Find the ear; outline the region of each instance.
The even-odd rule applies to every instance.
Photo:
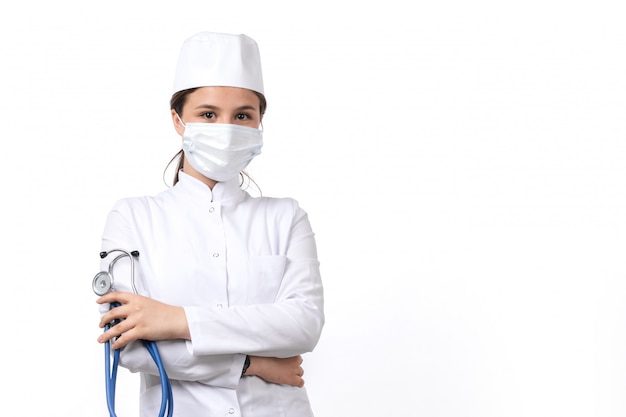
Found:
[[[185,128],[182,123],[174,109],[171,109],[171,115],[173,124],[176,131],[180,136],[182,136]]]

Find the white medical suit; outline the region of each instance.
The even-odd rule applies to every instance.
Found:
[[[108,217],[102,238],[102,250],[121,249],[140,252],[135,261],[135,282],[138,293],[166,303],[184,307],[192,340],[158,341],[158,347],[173,388],[174,416],[181,417],[222,416],[261,417],[305,417],[313,415],[305,388],[268,383],[255,376],[241,377],[245,355],[288,357],[312,351],[318,342],[324,324],[323,291],[314,236],[307,215],[294,199],[286,198],[253,197],[239,187],[239,178],[216,184],[213,189],[181,171],[177,185],[155,196],[123,199],[117,202]],[[140,405],[142,417],[156,417],[161,403],[161,386],[156,366],[141,342],[137,340],[122,349],[120,365],[140,374]],[[125,258],[116,263],[113,271],[116,291],[131,291],[129,259]],[[113,254],[101,261],[105,271]]]

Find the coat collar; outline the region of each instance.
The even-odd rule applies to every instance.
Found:
[[[179,170],[179,180],[175,187],[194,200],[206,204],[217,203],[223,206],[233,205],[242,200],[245,196],[245,192],[240,188],[239,184],[240,178],[237,176],[231,180],[224,182],[218,182],[212,189],[199,180]]]

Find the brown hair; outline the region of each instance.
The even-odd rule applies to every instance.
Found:
[[[198,88],[192,88],[190,89],[182,90],[173,94],[170,100],[170,109],[174,110],[178,115],[182,117],[182,110],[186,102],[187,96],[195,91]],[[184,157],[182,149],[176,153],[167,164],[164,174],[168,167],[176,160],[178,161],[173,180],[173,186],[179,181],[178,172],[183,169]],[[259,107],[261,118],[262,119],[267,107],[267,103],[263,94],[253,91],[259,97],[260,103]],[[246,176],[250,180],[252,180],[246,173],[240,173]],[[242,182],[243,184],[243,177]]]

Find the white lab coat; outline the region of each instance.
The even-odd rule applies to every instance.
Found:
[[[305,388],[266,383],[257,377],[240,377],[246,354],[261,356],[287,357],[312,351],[318,342],[324,322],[322,286],[314,236],[307,215],[292,198],[252,197],[238,186],[239,179],[217,184],[213,189],[180,171],[180,181],[173,187],[153,197],[128,198],[118,201],[108,216],[102,239],[102,250],[121,249],[141,252],[135,263],[135,284],[139,293],[167,303],[184,307],[192,341],[160,341],[158,346],[173,387],[175,417],[219,416],[266,417],[294,416],[313,416]],[[120,365],[141,375],[140,404],[142,417],[157,417],[161,399],[160,383],[156,366],[141,342],[134,342],[122,349]],[[115,290],[130,291],[130,264],[127,258],[118,261],[113,269]],[[101,267],[106,271],[113,254],[102,261]]]

